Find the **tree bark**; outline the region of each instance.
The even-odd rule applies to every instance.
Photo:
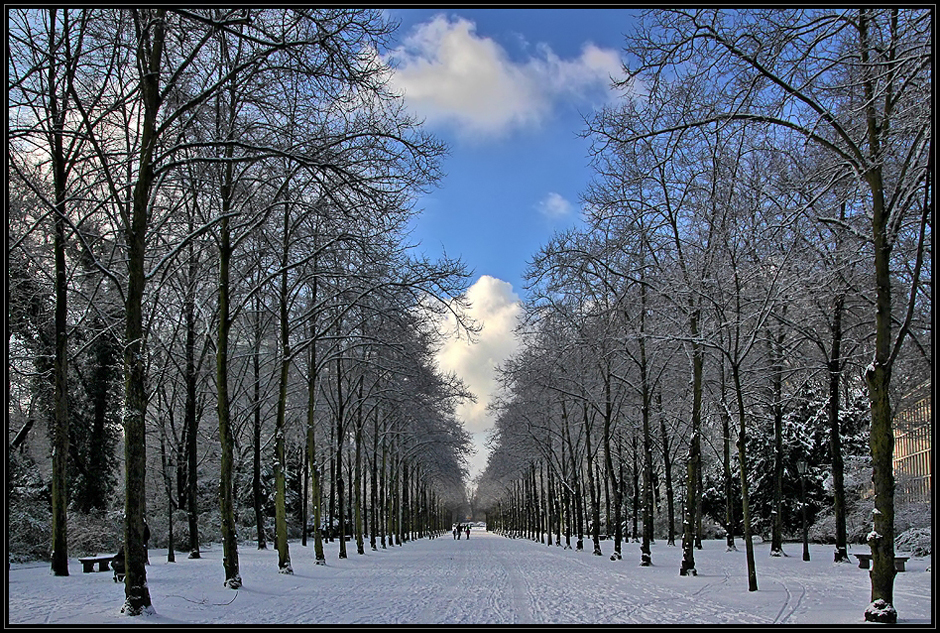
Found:
[[[354,496],[353,500],[354,506],[354,529],[358,555],[364,555],[363,529],[362,509],[363,503],[362,495],[361,460],[362,431],[364,422],[362,412],[363,376],[360,376],[358,382],[358,397],[356,413],[356,426],[354,456]]]
[[[321,474],[316,452],[315,432],[316,412],[316,399],[318,371],[317,364],[317,332],[316,315],[312,315],[310,355],[307,386],[308,390],[307,413],[307,455],[308,467],[311,473],[311,497],[313,520],[315,526],[314,535],[315,560],[317,565],[325,565],[325,558],[323,548],[321,509],[322,505]],[[315,304],[317,295],[317,282],[314,276],[311,301]]]
[[[336,422],[335,427],[336,431],[336,484],[338,508],[339,538],[340,549],[338,558],[347,559],[345,540],[346,527],[345,522],[345,498],[344,481],[342,469],[342,460],[344,432],[344,421],[345,411],[342,386],[342,358],[340,353],[336,359],[336,378],[337,400]],[[339,323],[337,323],[337,333],[341,331]]]
[[[701,450],[700,445],[701,423],[702,381],[704,359],[701,344],[698,340],[700,313],[694,305],[690,305],[691,312],[689,320],[692,352],[692,388],[693,402],[691,416],[691,434],[687,470],[685,516],[683,523],[683,557],[679,575],[696,575],[694,553],[695,530],[701,493],[698,485],[701,468]]]
[[[55,349],[54,370],[54,404],[53,408],[51,500],[52,504],[52,544],[51,567],[55,576],[68,576],[67,481],[69,446],[67,293],[68,285],[66,265],[66,218],[67,184],[64,133],[65,103],[60,111],[56,56],[56,9],[50,9],[48,88],[48,106],[53,128],[51,138],[52,143],[51,152],[53,166],[54,214],[55,305],[54,312]]]
[[[370,546],[373,552],[377,550],[377,545],[376,538],[380,521],[380,516],[378,500],[378,455],[379,433],[379,411],[377,408],[374,415],[372,454],[372,460],[370,488],[370,493],[372,513],[372,518],[370,536]]]
[[[266,551],[267,547],[265,528],[264,503],[264,497],[261,478],[261,457],[262,431],[260,382],[261,383],[260,363],[262,330],[261,322],[262,304],[260,296],[255,296],[254,351],[252,360],[253,376],[253,455],[252,478],[253,502],[255,517],[257,541],[257,549]]]
[[[726,551],[737,551],[734,541],[734,507],[732,501],[733,491],[732,487],[731,450],[731,438],[730,419],[724,406],[724,397],[722,396],[722,410],[721,414],[723,441],[723,474],[725,498]]]
[[[186,443],[185,447],[187,464],[186,473],[186,508],[188,520],[190,559],[201,559],[199,540],[197,492],[198,488],[197,465],[197,443],[198,421],[196,402],[196,385],[197,377],[195,355],[196,326],[195,321],[195,286],[197,273],[194,248],[190,243],[189,250],[189,262],[186,294],[184,302],[184,314],[186,330],[184,383],[186,388],[184,422]],[[189,220],[189,232],[193,230],[192,218]]]
[[[612,559],[622,559],[622,537],[621,516],[622,494],[622,482],[618,478],[614,469],[611,444],[611,437],[613,417],[613,411],[610,376],[609,371],[604,381],[605,395],[604,428],[604,447],[605,467],[608,477],[608,482],[612,485],[614,492],[614,552]],[[608,505],[608,534],[610,533],[609,504]],[[610,496],[608,486],[608,497]]]
[[[385,435],[382,436],[382,457],[379,486],[380,490],[380,503],[382,515],[380,541],[382,549],[387,549],[386,542],[386,536],[390,534],[390,515],[388,507],[387,468],[387,448]]]
[[[834,562],[848,562],[844,480],[844,463],[841,443],[840,400],[842,365],[841,353],[842,331],[842,316],[844,309],[844,297],[840,296],[836,299],[833,309],[832,343],[830,357],[828,364],[829,374],[829,402],[828,410],[830,437],[829,443],[832,468],[834,495],[834,511],[836,534]]]
[[[239,571],[237,534],[234,518],[234,440],[230,412],[230,406],[228,390],[228,342],[231,325],[229,314],[229,282],[231,250],[229,220],[226,214],[221,223],[219,302],[219,325],[217,347],[217,379],[219,430],[221,447],[219,496],[223,554],[224,586],[233,589],[239,589],[242,583]],[[227,205],[227,196],[223,195],[223,206]]]
[[[584,527],[583,500],[582,491],[580,483],[580,472],[575,455],[574,445],[571,439],[570,427],[566,403],[563,399],[561,403],[563,423],[565,435],[569,449],[569,455],[571,466],[571,475],[573,482],[573,486],[572,494],[574,498],[574,506],[577,534],[576,551],[583,551],[583,545]]]
[[[667,514],[667,528],[668,532],[667,541],[667,545],[671,546],[675,546],[675,526],[674,489],[672,475],[672,465],[670,457],[669,440],[664,418],[662,414],[660,402],[660,428],[662,443],[665,484],[666,488]]]
[[[643,441],[643,535],[641,547],[641,566],[652,566],[651,553],[651,543],[653,539],[653,498],[652,487],[653,483],[652,454],[650,418],[651,390],[649,384],[645,338],[646,294],[646,284],[641,284],[640,334],[639,338],[640,358],[641,396],[642,401],[641,410]]]
[[[600,506],[597,492],[595,488],[595,482],[594,471],[590,438],[590,427],[588,423],[587,403],[582,403],[583,422],[585,430],[586,442],[586,454],[588,477],[588,483],[590,490],[593,523],[592,528],[592,536],[594,548],[593,554],[598,556],[602,555],[599,538]]]
[[[166,27],[165,20],[166,10],[134,10],[134,19],[137,32],[137,48],[138,66],[142,74],[140,78],[140,99],[143,107],[137,180],[134,187],[129,224],[125,227],[128,279],[125,297],[125,391],[124,426],[126,483],[124,529],[125,551],[125,602],[122,612],[132,616],[153,610],[147,582],[145,565],[147,557],[143,536],[146,499],[146,366],[144,349],[143,298],[145,284],[146,238],[149,222],[149,206],[153,181],[153,159],[156,142],[156,125],[160,105],[159,84]]]
[[[753,544],[751,536],[746,452],[746,418],[741,381],[737,364],[732,364],[732,374],[738,406],[739,425],[738,446],[742,501],[742,513],[748,575],[748,591],[758,591]]]
[[[281,349],[282,353],[280,371],[279,392],[277,406],[275,436],[275,460],[274,465],[275,487],[275,530],[276,548],[278,552],[278,572],[284,574],[292,574],[287,531],[286,512],[286,472],[285,433],[287,386],[289,375],[291,353],[289,335],[288,288],[289,223],[290,213],[285,209],[283,221],[283,236],[279,299],[279,314]]]
[[[769,339],[771,363],[772,402],[771,404],[774,428],[774,486],[772,531],[770,556],[785,556],[783,549],[783,521],[782,512],[783,490],[783,436],[782,423],[783,417],[782,394],[782,349],[784,334],[781,327],[776,338],[772,334]]]
[[[892,304],[890,259],[893,245],[889,235],[882,166],[881,135],[882,125],[875,110],[874,81],[870,75],[865,77],[864,84],[870,167],[865,176],[872,195],[872,234],[874,246],[874,269],[876,289],[875,306],[875,344],[874,359],[865,372],[871,406],[872,422],[870,434],[870,446],[872,462],[872,480],[875,496],[873,527],[867,538],[872,553],[871,598],[873,603],[880,600],[885,603],[882,609],[865,609],[866,620],[894,623],[898,617],[893,605],[893,586],[896,573],[894,566],[894,506],[895,484],[892,461],[894,444],[890,398],[890,383],[892,371]],[[869,63],[868,9],[859,9],[859,25],[861,60],[867,73],[874,73]]]

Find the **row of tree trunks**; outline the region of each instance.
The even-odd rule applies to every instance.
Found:
[[[565,536],[566,548],[571,548],[571,537],[576,531],[579,518],[578,514],[585,501],[579,498],[581,489],[577,479],[572,482],[568,474],[569,462],[565,449],[561,453],[561,468],[556,472],[541,460],[530,463],[525,476],[516,481],[510,493],[511,501],[491,518],[489,527],[495,531],[505,531],[512,536],[535,540],[552,546],[552,532],[555,531],[555,545],[561,545],[562,532]],[[612,462],[605,468],[605,479],[609,478],[612,484],[601,490],[600,466],[592,463],[590,472],[586,463],[581,470],[593,494],[586,500],[593,516],[601,517],[601,504],[613,510],[613,518],[605,537],[613,537],[617,554],[617,525],[622,526],[626,501],[622,492],[625,481],[622,436],[618,436],[617,452],[621,457],[615,467],[613,463],[613,451],[605,451],[604,460]],[[637,493],[634,503],[634,517],[644,516],[643,531],[635,534],[634,541],[638,543],[644,531],[650,544],[654,540],[652,526],[653,510],[647,514],[643,503],[654,504],[653,495],[648,493],[645,485],[641,496],[639,483],[646,465],[641,466],[635,461],[639,452],[634,434],[633,470]],[[600,542],[600,527],[598,521],[597,536],[598,547]],[[665,478],[670,489],[672,480],[670,475]],[[610,472],[618,472],[619,476],[610,477]],[[592,527],[592,540],[595,531]]]

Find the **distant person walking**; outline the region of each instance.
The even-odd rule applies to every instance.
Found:
[[[466,527],[466,536],[469,541],[470,535],[470,528],[469,523]]]
[[[453,529],[453,537],[455,541],[457,538],[457,531],[458,529],[456,525],[455,525]]]

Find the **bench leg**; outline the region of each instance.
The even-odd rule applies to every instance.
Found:
[[[83,562],[82,565],[83,569],[83,573],[89,573],[94,571],[94,562]]]
[[[99,561],[99,566],[98,568],[100,572],[104,572],[108,571],[108,566],[109,560],[101,560],[103,561]]]

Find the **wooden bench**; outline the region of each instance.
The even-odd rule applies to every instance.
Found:
[[[852,554],[857,557],[859,561],[858,567],[861,569],[869,569],[872,556],[872,554]],[[906,556],[895,556],[894,561],[895,570],[899,572],[905,572],[905,564],[910,558]]]
[[[98,555],[100,556],[84,557],[78,559],[82,565],[83,573],[95,572],[94,566],[97,562],[98,566],[98,571],[103,572],[110,570],[108,566],[115,555]]]

